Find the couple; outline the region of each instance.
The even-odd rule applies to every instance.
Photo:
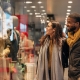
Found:
[[[68,80],[80,80],[80,57],[79,59],[80,55],[80,14],[76,13],[73,13],[69,15],[67,19],[67,24],[66,24],[68,31],[68,36],[67,40],[63,34],[62,29],[62,28],[59,22],[53,21],[48,23],[47,27],[46,28],[46,35],[41,38],[40,40],[41,46],[39,56],[38,62],[37,73],[36,78],[39,80],[64,80],[63,77],[63,72],[65,71],[63,71],[65,67],[68,67]],[[68,55],[69,57],[69,67],[68,64]]]

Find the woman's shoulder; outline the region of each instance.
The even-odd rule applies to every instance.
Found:
[[[62,42],[63,44],[67,43],[67,38],[62,38]]]

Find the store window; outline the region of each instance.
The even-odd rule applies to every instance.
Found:
[[[1,25],[0,31],[1,29],[0,33],[0,37],[3,37],[1,38],[6,39],[8,37],[7,34],[7,30],[10,29],[12,30],[12,35],[11,33],[10,39],[12,42],[13,38],[13,18],[11,14],[11,6],[10,2],[2,0],[4,1],[1,2],[0,11],[0,24],[1,22],[0,27]]]
[[[27,25],[20,23],[20,32],[26,32],[27,28]]]

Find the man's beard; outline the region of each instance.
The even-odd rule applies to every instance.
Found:
[[[74,32],[74,31],[76,28],[74,25],[72,28],[68,29],[68,32]]]

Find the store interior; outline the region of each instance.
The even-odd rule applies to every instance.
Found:
[[[75,12],[80,13],[79,6],[80,8],[80,0],[0,0],[0,40],[5,39],[8,37],[7,34],[7,30],[10,29],[12,30],[12,33],[10,37],[10,40],[13,41],[14,31],[15,26],[16,28],[16,29],[19,33],[19,34],[27,32],[27,34],[26,34],[29,40],[30,46],[31,51],[27,51],[31,54],[27,57],[29,58],[28,61],[24,62],[25,61],[21,62],[21,56],[26,56],[20,54],[24,52],[25,51],[21,51],[18,47],[17,55],[18,61],[13,60],[13,61],[10,59],[6,60],[6,64],[9,63],[10,63],[11,67],[11,70],[7,72],[2,74],[1,71],[2,71],[0,68],[0,76],[2,79],[0,80],[5,80],[3,75],[4,74],[9,77],[6,80],[35,80],[33,79],[36,73],[37,62],[38,56],[38,52],[40,48],[40,43],[39,41],[42,35],[46,35],[45,34],[47,23],[51,20],[55,20],[61,23],[62,27],[64,28],[66,24],[66,20],[69,14]],[[2,61],[0,63],[3,61],[3,62],[5,65],[4,60],[2,57],[1,58]],[[4,45],[4,43],[0,45]],[[0,49],[4,50],[3,48]],[[8,67],[10,67],[9,64]],[[1,40],[0,42],[1,44]],[[26,67],[27,65],[27,69]],[[65,80],[67,80],[66,78]],[[5,27],[6,26],[8,27]],[[8,61],[10,62],[7,62]],[[20,75],[17,75],[18,74]]]

